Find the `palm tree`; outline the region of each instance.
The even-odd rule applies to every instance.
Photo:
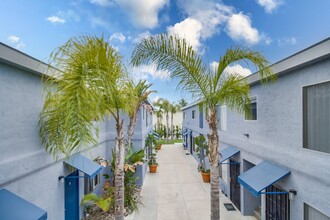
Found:
[[[175,113],[179,110],[179,106],[174,102],[170,104],[171,120],[171,138],[174,139],[173,136],[174,132],[173,117]]]
[[[71,39],[51,54],[51,64],[61,70],[61,74],[53,75],[44,79],[46,96],[44,105],[39,120],[40,134],[42,142],[46,150],[50,153],[57,159],[63,155],[68,156],[80,151],[85,147],[92,145],[97,145],[97,136],[94,135],[94,131],[98,129],[93,121],[97,121],[104,118],[110,112],[116,123],[116,127],[115,150],[116,154],[115,185],[115,219],[124,219],[124,156],[125,150],[123,130],[123,120],[120,113],[129,111],[131,106],[128,101],[127,87],[125,88],[126,75],[122,63],[122,56],[102,38],[92,37],[78,37]]]
[[[158,69],[169,70],[172,78],[177,79],[182,88],[190,93],[196,100],[200,99],[200,106],[208,108],[208,113],[207,120],[209,128],[209,132],[207,136],[210,153],[211,175],[211,219],[214,220],[220,219],[219,194],[219,145],[220,141],[217,126],[217,120],[216,107],[218,103],[225,104],[231,109],[240,112],[246,111],[247,106],[250,102],[250,87],[246,80],[238,74],[234,74],[224,77],[225,68],[235,62],[242,61],[246,63],[252,63],[259,72],[262,79],[276,78],[268,67],[269,63],[260,53],[238,47],[232,48],[227,50],[224,56],[220,56],[218,68],[214,71],[210,70],[209,65],[203,63],[201,56],[197,54],[187,42],[183,39],[164,34],[162,35],[152,36],[143,40],[134,49],[131,62],[134,66],[138,66],[142,64],[155,63]]]
[[[138,112],[142,102],[144,102],[152,92],[156,92],[154,91],[150,91],[149,89],[152,85],[153,84],[148,84],[146,80],[140,80],[135,86],[133,82],[134,81],[128,81],[127,85],[126,86],[129,93],[129,100],[131,107],[129,111],[128,110],[128,114],[130,121],[128,126],[127,135],[127,142],[126,151],[130,148],[131,144],[132,137],[133,137],[137,119],[137,112]]]
[[[44,82],[45,102],[39,120],[39,128],[41,140],[45,149],[57,159],[64,156],[69,156],[80,151],[85,147],[97,144],[97,136],[93,135],[93,131],[97,130],[96,126],[93,122],[104,118],[107,112],[106,97],[113,92],[109,89],[122,73],[122,56],[102,38],[92,37],[73,37],[51,54],[50,64],[60,70],[60,74],[53,73],[49,71],[50,76],[42,78]]]
[[[154,111],[155,115],[156,113],[157,123],[157,129],[160,129],[161,123],[163,116],[163,112],[160,108],[155,110]]]
[[[186,100],[183,98],[179,100],[178,105],[180,106],[180,110],[188,104]]]
[[[166,99],[160,98],[159,100],[161,108],[165,113],[166,115],[166,132],[167,130],[166,135],[167,133],[166,138],[167,142],[169,138],[169,113],[171,110],[171,103]]]

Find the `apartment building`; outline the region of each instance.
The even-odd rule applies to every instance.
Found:
[[[110,169],[101,166],[93,161],[98,156],[111,160],[111,150],[114,145],[114,128],[113,121],[110,117],[104,121],[95,122],[99,127],[98,144],[69,158],[61,158],[57,161],[45,151],[39,138],[38,120],[43,104],[41,77],[46,71],[48,66],[40,61],[4,44],[0,43],[0,163],[0,219],[6,220],[19,219],[80,219],[83,215],[83,208],[79,204],[84,194],[93,192],[97,194],[101,193],[104,180],[102,174],[110,174]],[[146,134],[152,131],[152,112],[147,102],[142,104],[139,113],[133,143],[135,149],[143,148]],[[146,169],[146,165],[138,168],[139,184],[143,184],[143,179]]]
[[[328,198],[330,193],[330,64],[330,37],[276,63],[271,66],[272,70],[279,77],[275,83],[261,84],[259,74],[253,74],[247,78],[251,88],[251,114],[240,114],[227,108],[225,103],[219,103],[217,111],[220,142],[220,187],[223,192],[233,203],[242,215],[258,215],[262,219],[294,220],[298,219],[311,220],[330,220],[330,202]],[[206,136],[209,129],[205,117],[205,111],[199,109],[197,102],[183,108],[183,128],[185,137],[184,144],[192,155],[196,157],[194,138],[201,134]]]

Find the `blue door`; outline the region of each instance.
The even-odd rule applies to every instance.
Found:
[[[71,178],[69,177],[74,177],[78,176],[78,171],[76,171],[67,176],[68,178],[65,178],[65,220],[79,220],[79,181],[78,177],[76,178]]]

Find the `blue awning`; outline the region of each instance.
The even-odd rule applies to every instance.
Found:
[[[240,152],[237,148],[231,146],[226,148],[220,152],[220,158],[221,156],[220,163],[221,163],[235,155]]]
[[[272,164],[265,161],[263,161],[263,162],[250,169],[239,176],[238,179],[239,183],[252,193],[255,197],[258,197],[262,190],[263,190],[269,186],[280,180],[290,174],[290,171],[287,170]]]
[[[77,154],[72,156],[64,162],[89,176],[91,178],[95,177],[102,169],[102,166],[91,160],[79,154]]]
[[[0,189],[0,219],[3,220],[17,220],[21,219],[28,220],[46,220],[47,218],[47,212],[38,207],[22,198],[11,192],[5,189]]]

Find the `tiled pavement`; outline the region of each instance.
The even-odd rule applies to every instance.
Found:
[[[140,205],[139,210],[134,216],[134,220],[205,220],[210,219],[210,184],[203,182],[200,175],[197,171],[197,163],[192,156],[184,154],[187,152],[182,149],[182,145],[163,145],[157,156],[159,166],[156,174],[147,173],[141,195],[143,205]],[[221,202],[220,207],[221,219],[226,220],[253,220],[256,218],[249,216],[241,216],[240,211],[227,211],[222,203],[231,203],[227,197],[221,194],[220,199]]]

